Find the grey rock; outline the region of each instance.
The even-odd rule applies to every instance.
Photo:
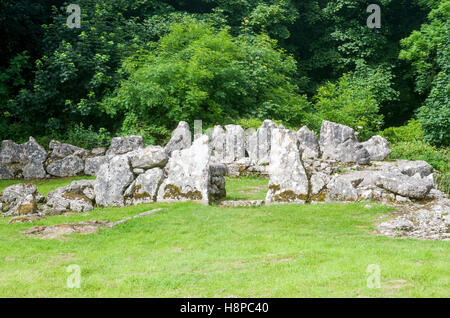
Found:
[[[145,146],[143,139],[141,136],[131,135],[130,136],[120,137],[114,137],[111,142],[110,146],[107,152],[106,151],[106,155],[117,155],[124,154],[137,149],[144,148]]]
[[[84,174],[87,175],[95,176],[99,170],[101,165],[107,163],[111,160],[112,156],[98,156],[96,157],[87,157],[85,161]]]
[[[261,165],[264,164],[268,164],[270,160],[271,140],[271,134],[272,130],[278,127],[273,121],[269,120],[265,120],[262,125],[255,133],[247,138],[247,151],[250,158],[253,162]]]
[[[210,145],[211,145],[212,157],[212,161],[215,162],[220,163],[224,162],[225,158],[225,131],[221,126],[217,125],[216,127],[215,125],[212,133]]]
[[[225,152],[224,163],[229,163],[237,161],[245,157],[246,147],[246,136],[245,132],[241,126],[237,125],[225,125]]]
[[[361,143],[364,148],[368,151],[371,160],[383,160],[388,157],[392,150],[390,149],[388,141],[384,138],[378,135],[371,137],[370,139],[365,142]]]
[[[322,158],[336,160],[345,163],[354,162],[360,164],[368,164],[370,161],[370,156],[368,152],[358,141],[354,130],[348,126],[342,125],[327,121],[323,121],[320,134],[320,148],[322,152]]]
[[[269,177],[269,190],[266,197],[266,204],[285,202],[303,202],[308,199],[308,179],[300,157],[300,153],[297,135],[295,132],[280,128],[272,129],[271,149],[270,156],[270,163],[268,167]]]
[[[93,209],[95,197],[94,188],[95,180],[80,180],[78,181],[73,181],[70,185],[58,188],[48,193],[45,209],[48,214],[59,214],[71,211],[78,212],[85,212]]]
[[[345,176],[336,176],[328,183],[327,188],[328,188],[327,199],[333,201],[358,201],[358,194],[357,187],[364,179],[355,177],[353,178],[344,175]]]
[[[18,184],[12,185],[4,189],[0,198],[0,201],[7,203],[12,203],[16,201],[19,201],[23,199],[27,196],[30,195],[34,195],[38,192],[36,186],[30,183],[22,183]]]
[[[14,171],[11,169],[1,164],[0,165],[0,179],[13,179],[14,177]]]
[[[156,196],[163,177],[163,170],[159,168],[153,168],[148,170],[144,173],[139,175],[136,179],[134,185],[134,190],[131,195],[133,204],[148,203],[154,202],[156,200]]]
[[[46,174],[44,168],[44,163],[47,157],[47,153],[44,148],[37,143],[33,137],[30,137],[28,142],[19,145],[11,141],[6,140],[2,142],[2,149],[0,152],[0,159],[3,164],[0,167],[0,179],[11,179],[15,177],[23,177],[29,179],[45,178]]]
[[[208,188],[210,199],[213,201],[219,201],[225,198],[226,196],[225,180],[224,177],[227,171],[225,165],[221,164],[211,164],[209,167],[210,172],[210,176],[209,189]]]
[[[94,148],[91,150],[91,154],[94,156],[102,156],[106,154],[106,148],[104,147],[96,147],[98,148]]]
[[[297,133],[298,139],[300,143],[300,149],[302,152],[302,157],[304,160],[309,159],[316,159],[320,157],[320,151],[319,142],[317,137],[314,132],[310,130],[304,125]]]
[[[426,197],[433,186],[432,184],[413,178],[403,174],[388,172],[384,173],[380,173],[376,181],[376,185],[382,188],[395,194],[414,199],[422,199]]]
[[[47,166],[47,171],[50,175],[58,177],[65,177],[74,176],[78,175],[84,171],[84,161],[80,157],[73,155],[69,155],[63,159],[54,161]]]
[[[186,149],[190,147],[192,143],[192,134],[190,130],[189,124],[187,122],[181,121],[173,132],[171,138],[167,144],[164,149],[167,155],[171,155],[173,151],[178,150]]]
[[[419,174],[422,178],[427,176],[431,174],[432,170],[432,167],[427,162],[420,160],[416,161],[400,160],[398,161],[397,162],[397,166],[401,173],[405,174],[409,176],[413,176],[417,174]]]
[[[23,145],[21,145],[9,140],[3,140],[2,142],[2,146],[0,152],[0,162],[4,164],[15,163],[21,163],[25,164],[27,163],[27,159]]]
[[[89,151],[85,149],[72,145],[53,140],[49,143],[49,157],[51,160],[55,160],[62,159],[69,156],[74,155],[75,155],[83,159],[87,157],[89,153]]]
[[[125,204],[124,199],[124,192],[134,179],[129,162],[129,159],[127,155],[120,155],[112,158],[110,162],[102,165],[97,173],[97,177],[94,183],[94,187],[96,202],[99,206],[122,206]]]
[[[161,185],[158,192],[157,201],[196,201],[207,204],[212,200],[209,193],[210,185],[210,163],[211,150],[209,144],[209,139],[205,134],[194,141],[191,147],[181,150],[174,150],[165,168],[167,177]]]
[[[135,168],[150,169],[155,167],[159,167],[163,168],[168,161],[168,157],[163,148],[159,146],[151,146],[144,149],[135,150],[135,151],[128,153],[132,167]]]

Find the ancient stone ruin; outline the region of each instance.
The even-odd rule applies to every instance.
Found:
[[[31,137],[27,143],[19,144],[7,140],[3,141],[0,153],[0,179],[37,179],[83,175],[97,175],[96,180],[73,181],[70,185],[54,190],[45,197],[31,184],[18,184],[6,188],[0,196],[0,210],[6,216],[16,216],[10,222],[27,222],[46,215],[65,213],[69,211],[82,212],[88,211],[97,206],[121,206],[155,202],[194,201],[206,204],[222,201],[224,206],[250,206],[266,204],[373,201],[414,206],[426,202],[429,213],[417,212],[420,223],[413,220],[388,221],[382,224],[383,233],[402,229],[417,236],[448,239],[448,215],[450,203],[445,194],[436,189],[432,168],[424,161],[393,160],[383,161],[391,152],[388,142],[380,136],[375,136],[365,142],[359,142],[355,131],[350,127],[323,120],[319,138],[305,126],[296,131],[290,130],[269,120],[265,120],[259,129],[250,133],[238,125],[215,126],[210,136],[197,134],[193,141],[189,125],[181,121],[166,146],[146,146],[141,136],[115,137],[108,148],[85,149],[55,141],[50,143],[48,152]],[[224,200],[226,196],[224,176],[237,176],[256,173],[270,176],[266,201],[231,202]],[[415,228],[416,224],[434,224],[435,231],[429,232]],[[433,221],[423,221],[424,215],[433,215]]]

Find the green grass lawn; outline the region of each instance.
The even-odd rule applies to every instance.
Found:
[[[265,200],[266,195],[268,188],[268,178],[263,177],[249,176],[238,178],[226,178],[227,200]]]
[[[374,225],[382,215],[388,217],[392,208],[371,204],[372,208],[365,208],[366,203],[268,206],[253,208],[227,208],[189,203],[150,204],[131,207],[96,209],[87,213],[50,217],[32,224],[7,224],[9,218],[0,218],[0,297],[249,297],[448,297],[450,288],[450,251],[449,242],[396,239],[373,235]],[[35,225],[47,225],[95,219],[114,221],[158,207],[168,208],[153,215],[131,220],[112,229],[103,229],[94,234],[84,235],[77,234],[68,236],[63,240],[46,240],[26,237],[18,232]],[[72,263],[81,267],[81,289],[72,289],[65,286],[70,274],[67,270]],[[367,288],[367,270],[370,263],[380,266],[381,288]],[[257,198],[256,192],[245,196],[238,180],[227,180],[229,198]],[[242,181],[250,187],[264,183],[263,179],[256,181],[249,178]],[[41,183],[39,189],[49,188],[48,184]]]

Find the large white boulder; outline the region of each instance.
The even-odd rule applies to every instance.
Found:
[[[350,163],[352,162],[362,164],[368,164],[370,161],[370,156],[368,152],[358,141],[354,130],[347,126],[323,120],[320,135],[320,148],[322,152],[322,158],[327,159],[331,159],[345,163]]]
[[[297,202],[303,202],[308,200],[309,188],[307,175],[301,159],[297,135],[295,132],[281,128],[272,129],[271,149],[270,156],[270,163],[268,169],[270,178],[269,181],[269,190],[266,197],[266,203]]]

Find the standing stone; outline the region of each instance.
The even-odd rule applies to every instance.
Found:
[[[131,195],[131,199],[133,204],[149,203],[156,201],[156,197],[163,177],[163,170],[160,168],[152,168],[141,174],[136,178],[134,185],[134,190]]]
[[[383,160],[388,157],[392,150],[390,149],[388,141],[384,138],[378,135],[371,137],[370,139],[365,142],[361,143],[363,146],[368,152],[371,160]]]
[[[96,201],[99,206],[124,206],[124,192],[134,179],[129,162],[129,159],[127,155],[121,155],[112,158],[110,162],[102,165],[99,170],[94,185],[94,189]]]
[[[157,199],[159,201],[196,201],[208,204],[211,198],[209,194],[210,182],[210,159],[211,151],[208,136],[204,135],[194,141],[191,147],[186,149],[173,151],[165,169],[166,169],[167,178],[164,180],[159,189]]]
[[[130,136],[120,137],[114,137],[111,142],[111,144],[107,152],[106,151],[106,155],[118,155],[127,153],[137,149],[144,148],[145,146],[143,139],[141,136],[131,135]]]
[[[237,161],[245,157],[246,143],[246,137],[245,132],[241,126],[237,125],[225,125],[225,158],[224,162],[229,163]]]
[[[320,157],[320,149],[318,139],[314,132],[310,130],[305,126],[303,126],[297,133],[298,139],[300,143],[300,149],[302,152],[302,157],[304,160],[307,159],[316,159]]]
[[[84,164],[83,160],[79,157],[74,155],[69,155],[63,159],[50,163],[47,167],[47,171],[50,175],[58,177],[65,177],[74,176],[78,175],[84,171]]]
[[[20,145],[8,140],[2,141],[2,148],[0,152],[0,179],[9,179],[23,177],[29,179],[34,179],[43,178],[47,175],[44,169],[44,163],[47,157],[47,153],[43,147],[39,145],[33,137],[30,137],[28,142]]]
[[[226,175],[227,171],[225,165],[221,164],[210,164],[210,177],[209,194],[210,198],[214,201],[219,201],[225,198],[226,196],[225,180],[224,176]]]
[[[300,157],[301,154],[299,148],[297,134],[287,129],[277,128],[272,131],[270,162],[268,169],[270,178],[269,181],[269,190],[266,197],[266,203],[291,202],[303,202],[308,199],[308,178]]]
[[[226,140],[225,134],[225,130],[219,125],[215,125],[213,131],[211,138],[211,142],[212,160],[214,162],[220,163],[224,162],[225,158],[225,138]]]
[[[165,147],[165,152],[170,156],[174,150],[179,150],[186,149],[190,147],[192,143],[192,134],[188,123],[184,121],[181,121],[173,132],[171,138]]]
[[[278,127],[273,121],[269,120],[265,120],[262,125],[254,134],[248,137],[247,146],[247,151],[252,162],[262,165],[268,164],[270,160],[271,140],[271,134],[272,130]]]
[[[33,137],[30,137],[28,142],[23,144],[25,154],[27,158],[27,163],[23,169],[23,177],[26,179],[41,179],[46,177],[46,172],[44,168],[44,163],[47,158],[47,152],[43,147],[39,145]]]
[[[347,126],[323,120],[320,135],[320,147],[323,159],[331,159],[346,163],[355,162],[361,164],[368,164],[370,161],[370,156],[368,152],[358,141],[354,130]]]

